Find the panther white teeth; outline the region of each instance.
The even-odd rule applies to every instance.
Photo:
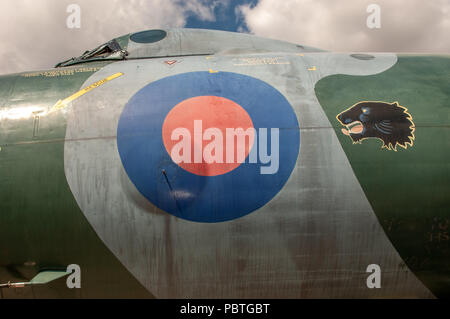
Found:
[[[346,126],[347,129],[342,129],[343,134],[347,135],[354,134],[359,134],[363,131],[364,127],[361,122],[357,121],[355,121]]]

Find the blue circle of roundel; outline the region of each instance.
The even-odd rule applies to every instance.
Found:
[[[231,220],[247,215],[268,203],[285,185],[296,163],[300,145],[300,134],[297,118],[291,106],[284,96],[269,84],[255,78],[235,73],[221,72],[212,74],[208,72],[192,72],[167,77],[149,84],[136,93],[126,105],[119,120],[117,135],[117,141],[120,157],[126,172],[138,191],[157,207],[168,213],[187,220],[199,222],[219,222]],[[245,109],[251,118],[256,132],[254,147],[259,143],[259,128],[266,128],[269,133],[273,127],[279,129],[279,154],[278,170],[273,174],[261,174],[261,167],[271,165],[262,163],[258,158],[258,163],[249,163],[248,159],[234,170],[223,175],[213,176],[201,176],[190,173],[173,162],[164,145],[162,135],[163,123],[170,110],[182,101],[197,96],[216,96],[226,98],[233,101]],[[267,133],[267,140],[271,141],[271,134]],[[270,142],[266,152],[271,153]]]

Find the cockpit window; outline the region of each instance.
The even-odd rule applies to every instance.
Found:
[[[90,61],[109,60],[121,60],[125,59],[128,54],[126,50],[122,47],[116,39],[114,39],[98,47],[93,50],[84,52],[80,57],[72,58],[66,61],[56,64],[55,68],[68,66],[72,65],[86,62]]]
[[[144,43],[146,44],[158,42],[162,40],[167,37],[167,32],[163,30],[148,30],[146,31],[139,32],[131,35],[130,38],[133,42],[140,43]]]

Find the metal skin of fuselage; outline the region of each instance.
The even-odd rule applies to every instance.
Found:
[[[450,99],[450,55],[400,55],[389,53],[333,53],[298,45],[236,33],[189,29],[171,29],[158,41],[123,36],[118,42],[129,55],[123,59],[86,61],[49,70],[0,76],[0,283],[27,281],[44,269],[62,269],[73,263],[79,265],[82,273],[80,289],[69,289],[63,279],[41,286],[1,290],[1,298],[438,298],[450,296],[450,173],[449,115]],[[200,222],[173,216],[147,198],[125,168],[118,144],[118,126],[125,108],[138,92],[161,80],[195,72],[214,86],[220,74],[256,79],[273,88],[288,102],[296,117],[300,139],[296,161],[286,181],[271,199],[243,216],[219,222]],[[358,141],[350,138],[351,127],[338,116],[358,103],[367,101],[396,102],[407,110],[414,135],[407,147],[384,147],[381,139],[366,137]],[[243,189],[238,186],[220,191],[207,187],[191,195],[213,202],[225,194],[248,197],[264,189],[265,184]],[[381,288],[368,288],[366,269],[373,263],[381,268]],[[178,93],[181,87],[171,87],[158,92],[162,101]],[[257,99],[250,87],[243,85],[239,94]],[[267,117],[275,116],[278,111],[274,104]],[[392,132],[388,120],[381,132]]]

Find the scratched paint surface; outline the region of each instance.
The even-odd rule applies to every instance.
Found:
[[[44,115],[40,114],[38,122],[33,112],[49,110],[58,100],[66,98],[80,89],[83,83],[90,75],[104,67],[106,63],[92,63],[88,68],[79,66],[63,69],[13,75],[0,77],[0,283],[29,281],[42,269],[62,269],[72,263],[79,264],[82,270],[82,289],[68,290],[64,279],[58,280],[48,285],[16,289],[1,289],[0,298],[152,298],[151,294],[138,283],[111,253],[98,237],[80,210],[66,182],[64,171],[64,141],[66,130],[66,110],[61,110]]]
[[[346,54],[325,53],[315,49],[244,35],[202,30],[169,30],[167,40],[143,47],[131,42],[128,48],[131,58],[165,56],[159,59],[116,62],[69,87],[59,86],[67,76],[77,77],[85,72],[69,72],[70,68],[0,78],[0,104],[8,118],[2,118],[0,165],[2,175],[1,186],[0,245],[13,238],[14,245],[0,250],[0,278],[14,279],[32,259],[38,262],[37,267],[69,264],[75,258],[87,272],[81,295],[65,295],[63,282],[39,291],[40,296],[93,297],[129,296],[134,297],[264,297],[278,298],[339,297],[375,298],[380,297],[433,297],[432,293],[413,275],[388,239],[355,175],[333,127],[315,96],[314,88],[316,81],[333,74],[371,75],[385,71],[396,65],[397,57],[391,54],[375,54],[374,59],[365,61],[353,58]],[[230,222],[208,225],[181,220],[155,207],[138,192],[125,172],[117,150],[116,135],[120,114],[129,99],[147,84],[172,75],[199,71],[212,73],[235,72],[263,80],[283,94],[292,106],[299,121],[302,140],[300,155],[291,176],[282,190],[274,199],[253,214]],[[125,75],[97,88],[73,101],[69,106],[47,117],[34,116],[36,111],[48,107],[80,90],[119,72]],[[383,289],[367,289],[365,268],[375,260],[383,269]],[[24,85],[25,79],[39,79],[30,86]],[[81,68],[99,67],[91,62]],[[446,225],[436,221],[434,230]],[[18,116],[22,125],[15,125]]]
[[[90,136],[100,137],[87,143],[65,143],[65,163],[67,180],[80,207],[101,238],[116,256],[145,287],[159,298],[262,297],[393,297],[432,297],[431,293],[406,267],[386,236],[360,186],[330,123],[315,97],[314,86],[318,80],[330,74],[343,73],[366,75],[382,72],[396,64],[396,55],[378,55],[373,61],[362,61],[345,54],[306,53],[302,55],[286,55],[289,64],[262,64],[235,66],[236,61],[233,56],[184,57],[183,62],[169,68],[162,60],[118,62],[113,64],[88,80],[86,86],[109,74],[124,72],[124,76],[110,83],[108,94],[101,88],[75,101],[68,123],[67,140],[80,139]],[[281,92],[291,104],[299,120],[302,139],[300,154],[293,172],[286,185],[274,199],[254,213],[232,221],[216,224],[195,223],[176,218],[159,209],[140,194],[125,172],[114,139],[121,112],[133,95],[148,84],[171,75],[210,70],[217,72],[237,72],[263,80]],[[377,260],[385,271],[385,290],[369,290],[366,286],[366,266]],[[253,58],[267,58],[271,55],[257,54]],[[108,109],[100,108],[104,104],[109,105]]]
[[[316,87],[317,96],[335,130],[356,175],[387,234],[408,266],[440,297],[450,297],[450,219],[450,131],[449,127],[450,89],[450,57],[422,57],[400,56],[398,64],[391,69],[378,75],[362,77],[336,75],[321,80]],[[416,137],[413,146],[406,149],[398,148],[397,152],[381,149],[381,140],[365,140],[360,144],[354,144],[340,131],[341,127],[335,117],[343,110],[357,102],[376,100],[398,101],[407,108],[414,120]]]

